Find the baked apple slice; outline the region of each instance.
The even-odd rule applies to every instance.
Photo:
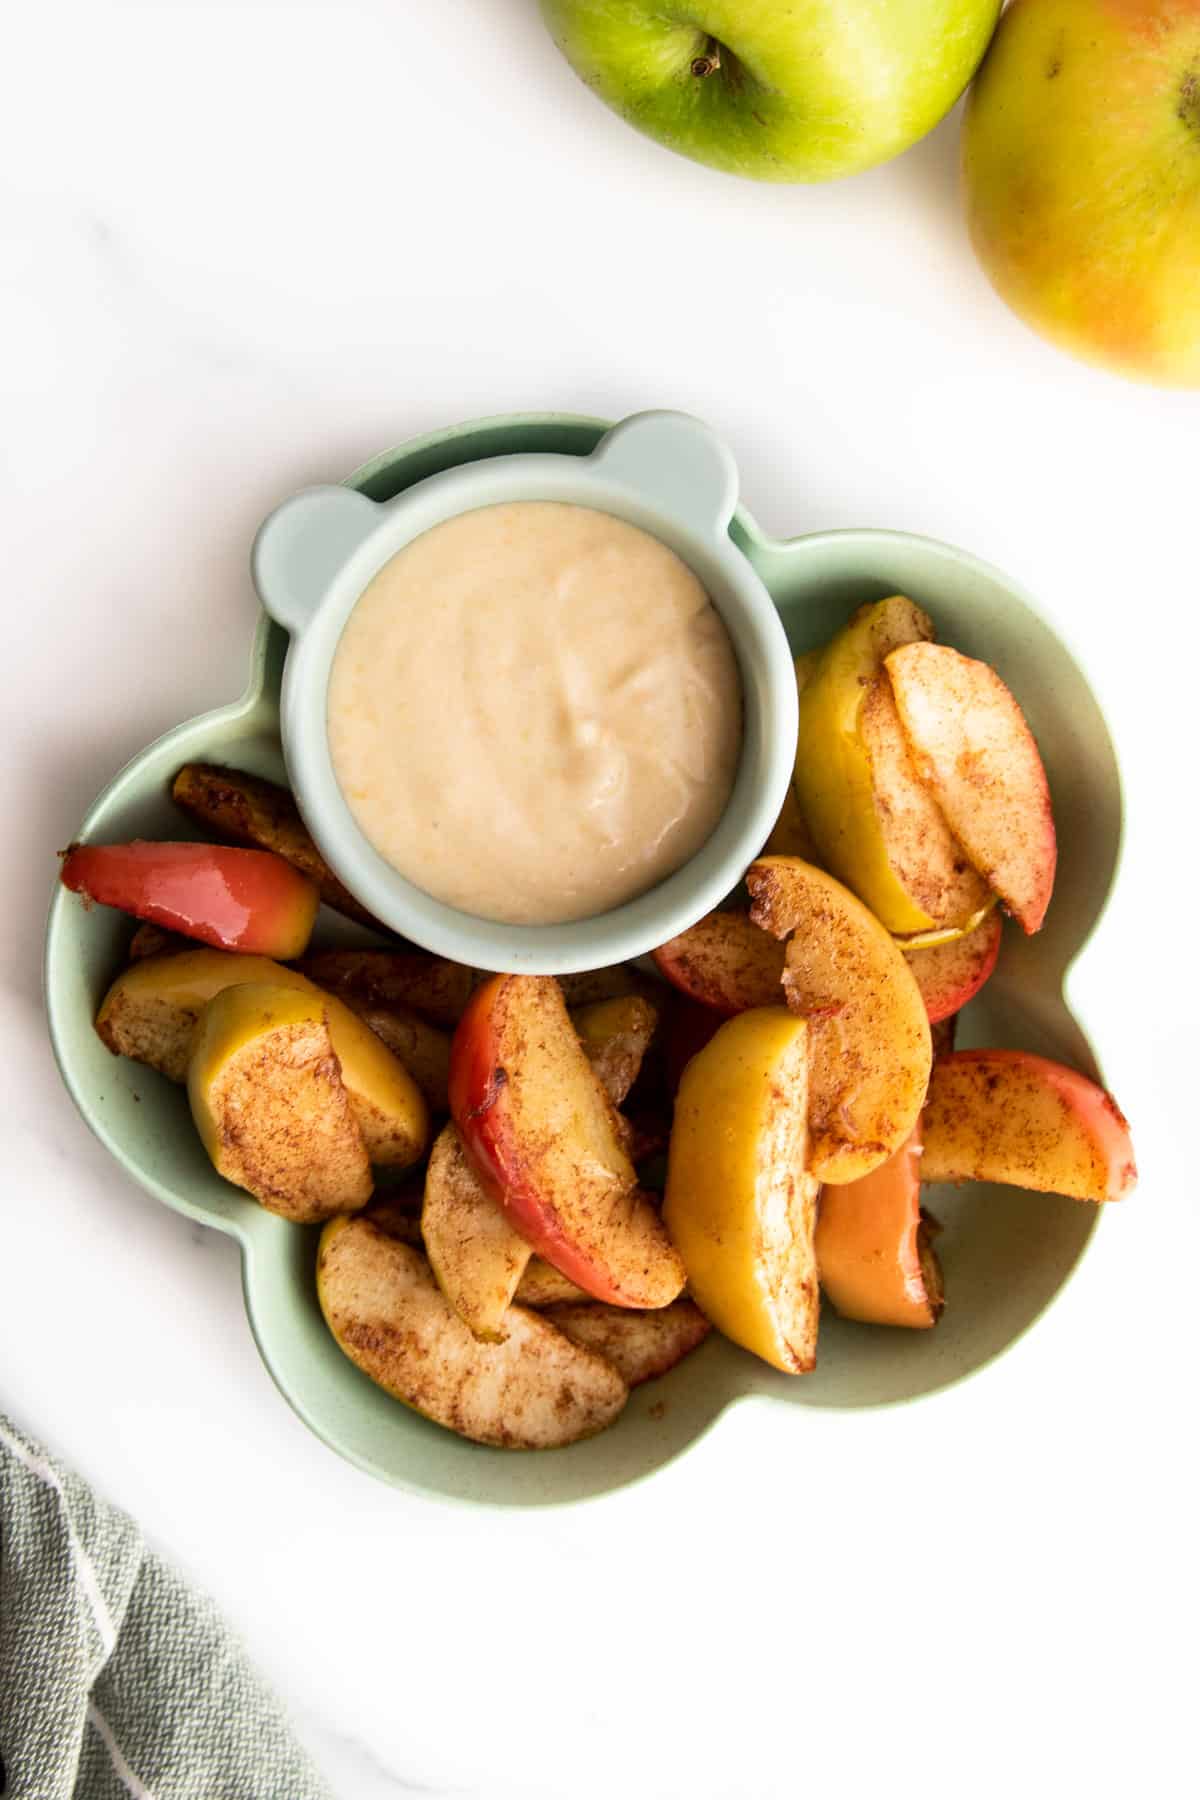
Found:
[[[587,1301],[589,1296],[541,1257],[532,1255],[522,1275],[514,1297],[517,1304],[538,1309],[562,1303]],[[629,1308],[630,1316],[639,1316]]]
[[[111,907],[219,949],[284,959],[301,955],[308,944],[319,903],[317,887],[280,857],[263,851],[196,843],[135,841],[123,844],[74,846],[63,855],[60,875],[63,885],[89,901]]]
[[[587,1058],[614,1106],[621,1106],[637,1078],[658,1025],[658,1009],[641,995],[627,995],[587,1004],[572,1010],[571,1019]]]
[[[779,854],[800,856],[808,860],[816,860],[818,854],[793,785],[789,784],[782,807],[770,834],[761,851],[763,855]]]
[[[359,1009],[400,1006],[410,1009],[436,1026],[452,1029],[460,1017],[479,978],[473,969],[421,951],[346,950],[323,951],[301,961],[299,971],[323,990],[335,994]]]
[[[662,1217],[685,1263],[690,1291],[704,1314],[725,1336],[788,1374],[806,1372],[815,1366],[819,1297],[813,1237],[818,1183],[805,1172],[807,1144],[807,1023],[782,1007],[748,1010],[725,1022],[685,1068],[676,1102]]]
[[[1000,950],[1002,931],[1002,919],[994,907],[978,927],[966,935],[934,947],[903,950],[905,960],[917,981],[931,1025],[951,1017],[979,992],[994,971]]]
[[[964,656],[948,646],[920,643],[892,650],[885,663],[900,719],[918,770],[968,857],[1028,934],[1042,926],[1053,888],[1056,865],[1056,839],[1048,783],[1035,740],[1013,695],[989,665]]]
[[[207,1005],[226,988],[251,982],[319,996],[346,1087],[373,1163],[406,1168],[422,1155],[429,1138],[428,1107],[410,1073],[375,1034],[335,996],[323,994],[295,970],[268,959],[194,948],[186,952],[143,959],[125,970],[110,987],[96,1018],[96,1031],[110,1050],[149,1065],[176,1082],[186,1080],[197,1023]]]
[[[353,897],[331,870],[305,826],[290,789],[238,770],[201,763],[189,763],[179,770],[172,787],[173,800],[207,831],[240,844],[276,853],[315,884],[325,904],[379,933],[387,930]]]
[[[225,989],[206,1009],[197,1034],[188,1074],[189,1103],[204,1147],[219,1174],[257,1199],[264,1207],[296,1222],[311,1223],[364,1206],[374,1187],[366,1146],[343,1081],[319,993],[284,987],[248,984]]]
[[[558,1304],[549,1308],[543,1315],[574,1342],[585,1346],[612,1364],[630,1389],[666,1373],[701,1344],[710,1333],[711,1325],[691,1299],[681,1298],[656,1311],[637,1311],[591,1302]]]
[[[953,1052],[935,1062],[922,1123],[924,1148],[920,1178],[927,1183],[973,1180],[1010,1185],[1095,1202],[1121,1199],[1136,1186],[1137,1173],[1128,1124],[1112,1097],[1088,1078],[1063,1065],[1025,1051],[977,1049]]]
[[[684,1287],[684,1270],[651,1200],[639,1191],[618,1116],[581,1047],[555,979],[500,974],[477,989],[454,1035],[449,1085],[452,1114],[482,1185],[531,1247],[593,1297],[621,1305],[651,1308],[668,1304]]]
[[[477,1337],[496,1342],[505,1336],[505,1314],[514,1300],[534,1305],[582,1297],[580,1288],[535,1256],[530,1245],[480,1183],[456,1126],[451,1121],[436,1141],[429,1165],[421,1218],[427,1253],[442,1291]],[[583,1007],[571,1016],[582,1048],[612,1104],[619,1104],[635,1080],[658,1018],[655,1009],[639,996],[624,996]]]
[[[567,973],[557,978],[568,1008],[576,1008],[617,998],[638,995],[653,1001],[657,985],[631,965],[619,964],[606,966],[596,970]]]
[[[345,1002],[403,1065],[421,1091],[432,1113],[444,1115],[448,1112],[448,1083],[450,1040],[448,1033],[431,1024],[409,1008],[398,1006],[374,1006],[349,999]]]
[[[898,595],[861,607],[821,653],[800,694],[798,735],[794,787],[818,853],[816,859],[843,880],[894,934],[962,926],[987,900],[987,889],[966,858],[912,764],[884,673],[884,658],[898,646],[933,637],[932,621],[906,597]]]
[[[821,1181],[847,1182],[859,1179],[894,1153],[914,1129],[924,1099],[931,1066],[930,1027],[918,984],[895,941],[863,903],[835,878],[795,858],[766,858],[753,863],[745,878],[753,898],[752,919],[788,944],[783,985],[788,1006],[809,1020],[810,1170]]]
[[[654,961],[664,978],[689,998],[727,1017],[754,1007],[782,1004],[783,947],[744,914],[717,910],[652,952]]]
[[[363,1215],[385,1233],[427,1254],[421,1223],[426,1176],[420,1176],[376,1193]],[[544,1309],[560,1303],[587,1301],[587,1296],[541,1258],[531,1254],[514,1296],[517,1305]],[[623,1316],[637,1317],[633,1312]],[[504,1334],[497,1334],[496,1341]]]
[[[564,1446],[604,1429],[619,1415],[628,1397],[628,1387],[610,1362],[566,1337],[540,1315],[519,1307],[511,1309],[508,1337],[500,1344],[483,1344],[473,1336],[442,1294],[423,1255],[375,1227],[364,1217],[332,1219],[322,1234],[317,1259],[317,1296],[329,1329],[344,1354],[379,1387],[432,1421],[476,1442],[512,1449],[546,1449]]]
[[[920,1206],[920,1126],[885,1164],[855,1182],[843,1185],[827,1184],[820,1194],[815,1240],[821,1288],[840,1315],[856,1321],[925,1330],[935,1325],[944,1305],[941,1271]]]
[[[426,1251],[436,1279],[454,1309],[475,1336],[486,1341],[501,1341],[506,1335],[505,1320],[533,1253],[529,1244],[515,1228],[505,1211],[485,1192],[468,1157],[458,1128],[450,1121],[435,1140],[427,1171],[421,1225]]]
[[[886,674],[881,673],[864,693],[859,718],[859,735],[870,766],[875,812],[892,869],[899,882],[928,916],[935,932],[969,931],[992,899],[991,890],[954,836],[938,804],[918,774]]]

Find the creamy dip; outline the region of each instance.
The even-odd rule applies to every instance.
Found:
[[[432,896],[482,918],[518,924],[560,923],[599,914],[649,889],[694,855],[714,829],[729,798],[740,753],[743,706],[735,656],[723,623],[694,573],[664,544],[634,526],[594,509],[552,502],[517,502],[481,508],[447,521],[414,540],[385,564],[358,600],[337,647],[328,688],[328,735],[336,779],[364,835],[396,870]]]

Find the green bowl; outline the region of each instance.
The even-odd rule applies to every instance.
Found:
[[[930,1205],[946,1227],[938,1243],[950,1299],[936,1331],[908,1334],[822,1318],[819,1368],[806,1378],[785,1378],[716,1336],[668,1377],[637,1391],[614,1429],[569,1449],[526,1456],[471,1445],[419,1418],[376,1388],[343,1357],[324,1326],[314,1294],[315,1234],[263,1211],[215,1175],[191,1126],[185,1092],[140,1065],[110,1055],[91,1027],[98,1003],[125,956],[129,921],[59,890],[50,911],[44,976],[50,1031],[63,1078],[87,1123],[133,1178],[177,1212],[233,1236],[241,1247],[246,1308],[261,1354],[283,1395],[320,1438],[353,1463],[389,1482],[434,1496],[497,1505],[538,1505],[592,1497],[647,1475],[692,1445],[727,1408],[750,1396],[769,1397],[779,1432],[802,1431],[807,1408],[865,1408],[928,1396],[983,1367],[1031,1326],[1074,1269],[1095,1226],[1098,1209],[1056,1197],[979,1186],[932,1191]],[[795,652],[825,640],[857,603],[901,590],[931,612],[941,638],[998,666],[1027,712],[1046,762],[1060,831],[1058,885],[1046,928],[1033,940],[1008,927],[996,975],[964,1015],[959,1042],[1032,1048],[1099,1076],[1099,1064],[1067,982],[1072,966],[1099,919],[1115,873],[1121,836],[1121,793],[1116,761],[1103,718],[1075,659],[1015,585],[993,568],[938,542],[885,531],[837,531],[786,541],[769,539],[741,509],[731,533],[773,594]],[[181,762],[203,758],[283,779],[277,702],[286,637],[260,618],[248,687],[241,701],[177,727],[126,765],[92,807],[78,835],[91,840],[187,835],[168,788]],[[560,415],[519,415],[476,422],[411,442],[377,457],[349,481],[379,501],[434,473],[482,457],[534,450],[586,455],[606,427],[604,421]]]

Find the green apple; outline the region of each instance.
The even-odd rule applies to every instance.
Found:
[[[765,181],[816,182],[856,173],[899,154],[935,126],[952,106],[974,73],[997,23],[999,0],[721,0],[540,0],[554,39],[580,77],[625,120],[676,152],[729,172]]]
[[[1137,379],[1200,387],[1200,0],[1015,0],[1003,19],[971,94],[964,129],[964,167],[970,231],[982,264],[1001,296],[1033,328],[1075,354]]]

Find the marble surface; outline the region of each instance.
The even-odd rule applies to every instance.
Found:
[[[545,37],[532,1],[61,0],[8,17],[0,136],[0,476],[5,590],[3,834],[9,913],[0,941],[5,1102],[0,1402],[140,1517],[152,1539],[216,1594],[286,1698],[338,1796],[684,1797],[1182,1792],[1187,1661],[1175,1646],[1195,1597],[1194,1372],[1193,954],[1188,938],[1196,652],[1196,474],[1200,400],[1128,387],[1056,357],[1000,308],[972,262],[955,199],[955,120],[894,166],[824,191],[747,187],[673,159],[620,126],[576,84]],[[253,616],[245,559],[259,516],[299,483],[337,477],[384,444],[469,415],[539,406],[615,415],[653,403],[699,411],[734,443],[748,500],[772,530],[883,524],[959,541],[1014,572],[1083,651],[1124,757],[1130,810],[1125,871],[1086,975],[1111,1081],[1136,1124],[1143,1188],[1104,1224],[1080,1277],[1021,1346],[966,1386],[910,1408],[779,1421],[747,1407],[649,1485],[581,1508],[514,1516],[437,1506],[377,1486],[321,1448],[276,1396],[245,1328],[234,1248],[159,1208],[112,1168],[58,1087],[38,992],[40,931],[58,848],[121,760],[173,722],[240,691]]]

